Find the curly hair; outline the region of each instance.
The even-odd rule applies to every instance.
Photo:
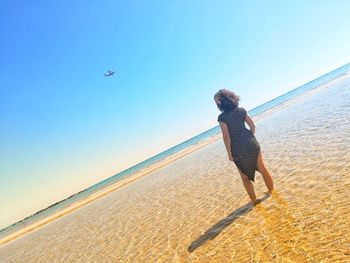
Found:
[[[217,106],[221,112],[228,112],[233,110],[238,107],[240,97],[233,92],[229,90],[225,89],[221,89],[214,95],[214,99],[217,105]]]

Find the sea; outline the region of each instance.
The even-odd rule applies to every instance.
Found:
[[[0,239],[23,228],[57,212],[71,205],[72,204],[89,196],[104,188],[109,186],[134,174],[138,171],[166,158],[173,154],[183,150],[192,145],[200,142],[212,136],[221,132],[219,126],[216,126],[162,152],[126,169],[92,186],[72,195],[67,198],[39,211],[34,214],[15,223],[5,228],[0,230]],[[350,69],[350,63],[349,63],[320,77],[292,90],[258,106],[248,111],[249,115],[253,117],[259,116],[265,112],[270,111],[282,104],[294,99],[303,94],[328,83],[335,79],[344,76]]]
[[[267,159],[272,165],[273,174],[280,174],[275,181],[284,187],[271,198],[273,204],[256,208],[256,212],[262,221],[257,222],[252,218],[233,227],[243,238],[234,237],[227,239],[226,248],[216,242],[217,248],[212,248],[207,244],[224,229],[222,225],[229,225],[241,217],[242,221],[251,208],[243,205],[246,195],[231,194],[237,198],[235,205],[243,204],[215,224],[213,217],[227,213],[232,207],[224,207],[219,203],[227,197],[213,198],[209,207],[190,210],[192,214],[191,220],[198,216],[197,228],[191,227],[187,237],[180,246],[176,243],[176,236],[182,236],[170,226],[167,231],[166,223],[173,223],[172,219],[161,221],[160,231],[165,231],[165,239],[152,249],[148,245],[141,248],[145,255],[134,245],[121,242],[119,245],[130,252],[123,262],[147,262],[145,260],[161,260],[158,262],[220,262],[228,257],[245,262],[285,262],[318,262],[321,257],[325,257],[324,262],[350,262],[349,236],[346,232],[349,216],[348,207],[343,205],[342,200],[334,199],[349,196],[349,172],[344,165],[349,162],[350,114],[350,63],[288,92],[249,111],[250,115],[255,118],[270,113],[259,120],[256,127],[262,126],[264,131],[256,131],[264,148],[268,152]],[[131,176],[138,171],[221,132],[218,125],[196,136],[150,158],[47,208],[0,231],[0,239],[42,219],[119,181]],[[185,168],[190,179],[195,178],[195,173],[201,174],[196,180],[209,176],[205,170],[199,170],[200,154],[212,164],[209,154],[211,149],[218,156],[224,156],[222,142],[215,142],[188,157],[184,157],[182,162],[191,159],[194,168]],[[131,235],[130,240],[134,240],[132,234],[136,227],[141,232],[142,219],[130,219],[135,225],[129,224],[129,232],[125,232],[115,239],[120,241],[122,236]],[[20,242],[11,249],[10,243],[7,248],[15,256],[2,259],[17,259],[23,256],[19,251],[16,255],[14,248],[21,249]],[[147,242],[145,238],[156,238],[154,234],[145,231],[143,235],[139,234],[135,240]],[[215,171],[215,178],[221,174],[226,174],[228,166],[223,165]],[[146,226],[156,222],[159,218],[155,216],[152,221],[146,220]],[[222,208],[217,211],[207,213],[210,207],[215,210],[215,204]],[[165,178],[170,172],[160,172],[154,173]],[[133,184],[128,191],[145,191],[136,189],[137,184]],[[110,244],[102,235],[101,246]],[[133,215],[128,209],[128,216],[132,218],[137,215],[137,209]],[[303,229],[308,229],[309,237],[305,239]],[[117,249],[119,258],[123,258],[123,250]],[[255,228],[249,232],[249,223],[255,224]],[[338,219],[333,221],[329,213],[333,213]],[[204,194],[206,185],[199,185],[204,188],[198,192]],[[83,208],[78,217],[82,220],[84,213]],[[255,247],[249,238],[253,238],[258,245]],[[256,224],[260,224],[263,231],[256,229]],[[342,182],[347,188],[338,185],[337,180]],[[177,160],[177,172],[182,167]],[[179,218],[186,219],[186,214],[180,214]],[[155,201],[162,208],[160,198]],[[171,213],[166,213],[162,216],[171,217]],[[243,251],[235,250],[233,244]],[[204,205],[209,203],[198,199]],[[270,211],[270,207],[275,207],[274,211]],[[192,171],[198,167],[197,173]],[[145,182],[143,177],[139,183]],[[316,245],[321,249],[318,253]],[[333,252],[332,248],[340,248]],[[177,227],[184,226],[174,223]],[[257,186],[262,188],[262,182]],[[176,203],[178,208],[182,203]],[[66,233],[63,239],[70,235]],[[254,237],[252,233],[260,234]],[[147,257],[147,251],[152,251]],[[165,244],[166,252],[162,249]],[[318,174],[313,172],[319,169]],[[188,208],[188,199],[187,204],[183,206]],[[316,229],[321,231],[318,235]],[[27,256],[32,252],[27,251]],[[321,223],[315,222],[315,218]]]

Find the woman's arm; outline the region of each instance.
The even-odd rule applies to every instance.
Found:
[[[249,126],[251,131],[252,131],[253,135],[255,132],[255,125],[251,117],[247,114],[246,115],[245,120]]]
[[[231,141],[228,129],[227,124],[223,122],[219,122],[220,124],[221,129],[225,146],[226,148],[229,160],[233,161],[233,159],[231,151]]]

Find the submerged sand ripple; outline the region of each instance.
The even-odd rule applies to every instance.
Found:
[[[253,208],[245,206],[248,200],[235,166],[227,160],[223,142],[217,141],[87,205],[39,229],[0,247],[0,262],[346,262],[350,261],[349,201],[350,175],[350,86],[349,81],[340,83],[335,87],[326,88],[296,103],[278,111],[258,121],[256,135],[262,147],[266,163],[274,178],[277,190],[274,195]],[[257,174],[256,190],[259,197],[263,197],[266,190],[261,176]]]

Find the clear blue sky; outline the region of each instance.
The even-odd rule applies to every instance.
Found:
[[[299,1],[124,1],[32,1],[2,0],[0,6],[0,191],[0,228],[4,227],[147,158],[217,125],[218,110],[213,102],[213,94],[220,88],[231,89],[241,96],[241,105],[248,110],[338,67],[350,62],[350,1],[317,0]],[[117,75],[108,79],[102,75],[108,69],[117,70]]]

